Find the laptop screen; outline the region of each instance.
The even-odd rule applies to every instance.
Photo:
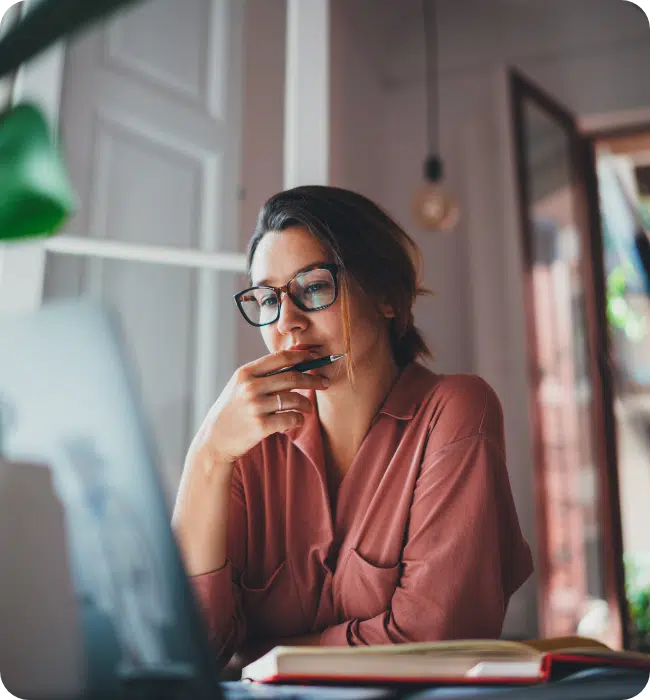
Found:
[[[63,505],[73,584],[85,653],[85,682],[87,695],[113,697],[129,688],[137,698],[161,682],[167,690],[187,688],[188,697],[217,696],[217,669],[209,650],[202,623],[179,556],[161,486],[134,393],[133,384],[123,361],[115,325],[107,311],[93,302],[76,300],[52,303],[29,315],[2,320],[0,327],[0,452],[6,460],[45,464],[50,468],[55,495]],[[64,630],[47,630],[54,644]]]

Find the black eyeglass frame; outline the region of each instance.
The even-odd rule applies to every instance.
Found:
[[[282,292],[286,293],[297,307],[303,311],[308,312],[318,311],[327,308],[335,303],[337,299],[339,290],[338,277],[339,265],[335,263],[319,263],[300,271],[282,287],[275,287],[264,285],[252,287],[237,293],[233,297],[238,307],[241,314],[250,325],[257,327],[261,327],[275,323],[279,318],[281,310],[282,298]],[[332,276],[334,283],[334,297],[330,303],[314,308],[308,308],[303,305],[301,301],[294,296],[289,289],[292,282],[298,277],[312,271],[321,269],[329,271]],[[242,301],[243,296],[257,289],[264,289],[273,290],[276,294],[278,298],[277,314],[274,319],[265,323],[258,324],[251,321],[243,310]]]

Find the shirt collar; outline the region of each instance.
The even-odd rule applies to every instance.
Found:
[[[410,362],[402,371],[386,398],[379,412],[399,420],[410,420],[415,416],[423,400],[435,383],[436,375],[424,366],[416,362]]]
[[[424,366],[416,362],[412,362],[405,366],[387,396],[378,413],[387,415],[398,420],[410,420],[415,416],[423,400],[435,383],[436,375]],[[322,448],[322,437],[315,394],[313,390],[301,391],[312,403],[314,410],[306,415],[304,425],[286,432],[291,441],[314,461],[317,455]]]

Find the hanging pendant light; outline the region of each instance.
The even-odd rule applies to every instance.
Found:
[[[424,230],[437,231],[448,231],[455,227],[460,217],[460,210],[457,202],[444,186],[444,171],[438,144],[439,112],[438,68],[437,64],[438,42],[435,6],[435,0],[422,0],[423,6],[424,41],[425,47],[425,84],[427,128],[429,154],[424,165],[424,182],[417,190],[413,199],[413,214],[416,221]]]
[[[61,152],[53,140],[49,126],[40,108],[30,103],[22,103],[0,114],[0,242],[9,239],[26,239],[54,235],[76,208],[76,198],[69,180]]]

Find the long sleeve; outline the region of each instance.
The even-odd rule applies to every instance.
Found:
[[[353,619],[325,629],[320,640],[323,645],[357,645],[468,638],[499,638],[509,597],[532,572],[532,560],[529,548],[521,533],[512,496],[501,444],[480,432],[454,442],[426,455],[415,487],[401,564],[399,582],[386,611],[369,619]]]
[[[270,435],[240,460],[234,472],[228,526],[227,563],[223,569],[192,579],[208,625],[213,651],[223,663],[247,645],[322,632],[322,644],[350,645],[458,638],[499,636],[509,598],[532,571],[531,553],[520,531],[505,464],[502,408],[496,395],[486,382],[473,375],[438,376],[414,362],[402,372],[339,488],[334,512],[331,508],[320,420],[316,410],[308,414],[304,425],[290,433]]]
[[[190,582],[194,590],[207,627],[208,639],[221,666],[227,663],[246,637],[246,622],[242,605],[242,592],[239,583],[241,576],[242,563],[245,559],[246,545],[246,511],[240,471],[238,467],[233,472],[228,521],[228,547],[229,557],[222,569],[191,577]]]

